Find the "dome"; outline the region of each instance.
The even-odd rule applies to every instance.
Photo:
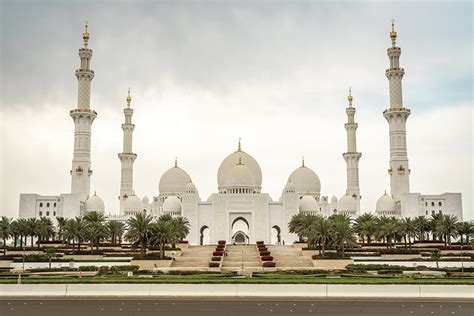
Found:
[[[284,192],[285,193],[295,193],[295,185],[294,187],[293,183],[289,182],[285,185]]]
[[[178,197],[174,196],[170,196],[166,198],[162,206],[162,208],[163,212],[168,213],[180,213],[181,211],[181,202]]]
[[[175,163],[175,166],[169,169],[164,173],[160,179],[159,184],[159,190],[160,194],[167,193],[182,193],[185,191],[185,187],[191,180],[191,179],[187,172],[177,166],[177,163]]]
[[[192,182],[189,182],[185,187],[185,192],[188,193],[197,193],[197,190],[195,186]]]
[[[239,163],[230,169],[226,177],[225,186],[228,187],[255,187],[255,179],[253,174],[251,170],[246,165],[242,164],[239,158]]]
[[[331,203],[337,203],[338,200],[336,196],[334,194],[331,199]]]
[[[222,187],[226,185],[226,178],[230,171],[236,164],[240,158],[242,163],[250,170],[253,176],[255,185],[260,188],[262,183],[262,174],[261,169],[259,165],[255,159],[250,155],[240,149],[240,141],[238,150],[232,153],[225,158],[222,162],[218,170],[217,178],[218,182],[218,188]]]
[[[86,212],[91,212],[96,211],[94,212],[104,213],[105,209],[105,205],[102,199],[94,192],[94,195],[90,196],[85,203],[85,206]]]
[[[145,195],[142,200],[142,202],[144,206],[148,206],[149,202],[149,198]]]
[[[289,177],[288,181],[294,184],[295,188],[295,192],[299,194],[312,194],[319,195],[321,190],[321,185],[320,180],[316,173],[311,169],[305,166],[303,161],[302,166],[295,170]]]
[[[356,198],[353,197],[347,194],[345,194],[340,198],[338,203],[337,206],[338,211],[356,211],[357,209],[357,203]]]
[[[380,197],[377,201],[376,206],[376,210],[377,212],[394,211],[396,210],[396,207],[394,199],[390,196],[386,194],[386,191],[385,194]]]
[[[135,195],[131,195],[133,196],[128,197],[124,204],[124,209],[126,212],[129,211],[138,211],[138,212],[143,210],[143,203],[141,199],[137,196]]]
[[[313,197],[309,195],[305,195],[300,199],[299,210],[302,211],[316,211],[318,208],[318,204],[314,197]]]

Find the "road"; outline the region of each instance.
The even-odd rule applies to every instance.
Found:
[[[326,300],[277,299],[201,299],[132,299],[126,298],[86,299],[82,298],[74,299],[10,299],[2,298],[0,302],[0,316],[32,315],[37,316],[92,316],[97,315],[110,316],[131,315],[202,316],[217,315],[216,312],[224,316],[283,315],[376,315],[380,316],[401,315],[443,315],[474,316],[474,303],[468,302],[444,301],[446,302],[434,301],[393,300],[384,302],[383,300]]]

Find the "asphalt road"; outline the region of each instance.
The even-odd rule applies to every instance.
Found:
[[[205,299],[199,300],[165,299],[86,299],[80,298],[74,300],[67,299],[0,299],[0,316],[28,315],[41,316],[91,316],[96,315],[111,316],[132,315],[143,316],[147,315],[206,316],[219,314],[223,316],[286,315],[376,315],[380,316],[401,315],[445,315],[474,316],[474,302],[436,301],[405,301],[401,300],[386,302],[379,300],[335,300],[265,299],[224,299],[220,300],[212,299]]]

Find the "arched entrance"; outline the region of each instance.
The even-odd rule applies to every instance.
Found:
[[[271,244],[278,245],[282,244],[281,243],[281,230],[279,226],[278,225],[274,225],[271,230]]]
[[[249,242],[249,226],[250,228],[248,221],[243,217],[238,217],[233,220],[231,228],[232,229],[231,234],[231,240],[233,244],[248,244]]]
[[[206,245],[210,244],[210,230],[208,226],[205,225],[201,227],[200,232],[200,245]]]

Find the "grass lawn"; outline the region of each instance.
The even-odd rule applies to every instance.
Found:
[[[436,278],[388,275],[380,276],[375,276],[367,274],[344,274],[336,278],[326,278],[326,275],[318,274],[296,275],[273,273],[266,273],[262,274],[257,274],[253,277],[238,278],[233,277],[229,274],[208,274],[186,275],[157,275],[147,278],[135,276],[129,277],[122,275],[110,275],[80,278],[76,277],[54,276],[22,276],[22,284],[63,284],[67,283],[72,284],[95,284],[108,283],[112,284],[129,283],[155,283],[160,284],[170,283],[193,284],[470,284],[474,285],[474,278]],[[17,281],[16,277],[0,277],[0,284],[15,284]]]

